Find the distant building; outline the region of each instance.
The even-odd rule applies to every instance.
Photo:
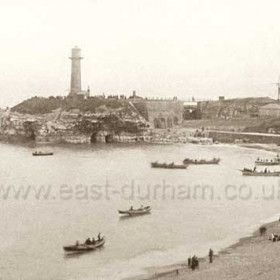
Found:
[[[146,100],[148,101],[144,101],[147,112],[147,118],[150,123],[152,128],[157,128],[162,129],[171,128],[175,126],[177,126],[181,124],[183,119],[183,102],[181,101],[172,100],[168,101],[152,101]]]
[[[264,117],[280,117],[280,104],[276,103],[272,103],[265,105],[259,108],[259,116]]]
[[[132,96],[129,97],[129,99],[138,100],[142,100],[143,98],[139,96],[136,95],[136,91],[134,89],[133,92]]]

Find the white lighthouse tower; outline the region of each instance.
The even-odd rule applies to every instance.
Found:
[[[82,91],[81,84],[81,60],[83,59],[81,56],[81,49],[76,46],[72,49],[71,57],[70,58],[72,62],[71,65],[71,88],[69,94],[69,96],[74,97],[88,97],[89,93],[89,89],[88,91]]]

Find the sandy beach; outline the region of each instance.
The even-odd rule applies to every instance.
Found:
[[[138,280],[152,280],[156,279],[163,280],[184,280],[182,279],[199,280],[203,279],[212,280],[225,279],[229,280],[234,279],[256,279],[260,280],[265,279],[280,279],[280,242],[273,242],[267,238],[273,233],[280,235],[280,225],[279,221],[275,221],[263,225],[267,230],[265,234],[261,236],[258,230],[253,233],[252,236],[241,238],[238,242],[219,252],[215,252],[214,261],[210,265],[208,257],[202,258],[199,259],[199,269],[192,271],[187,265],[187,255],[185,262],[162,267],[149,268],[148,271],[150,276],[141,276],[129,279]],[[239,146],[258,150],[264,150],[272,152],[279,153],[280,147],[274,144],[239,144]],[[206,248],[205,256],[208,252],[209,248]]]
[[[214,261],[210,265],[208,258],[200,259],[199,269],[193,271],[187,267],[187,261],[184,263],[171,266],[163,272],[156,272],[149,277],[135,278],[133,279],[144,279],[151,280],[155,279],[166,280],[181,280],[185,279],[198,280],[202,279],[213,280],[222,279],[220,280],[253,279],[263,280],[280,279],[280,242],[273,242],[268,240],[268,236],[272,233],[280,234],[280,224],[278,221],[266,224],[267,232],[261,237],[258,230],[250,237],[243,238],[237,243],[223,250],[214,256]]]

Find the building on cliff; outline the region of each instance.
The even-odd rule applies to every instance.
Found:
[[[150,128],[161,129],[165,129],[175,127],[181,124],[183,119],[183,112],[184,110],[183,105],[183,101],[175,100],[141,100],[135,99],[131,101],[137,109],[140,115],[142,115],[150,124]]]
[[[89,87],[87,91],[82,91],[81,80],[81,61],[84,57],[81,57],[81,49],[76,46],[72,49],[72,54],[70,58],[72,62],[71,65],[71,88],[68,97],[77,98],[85,98],[89,97],[90,93]]]

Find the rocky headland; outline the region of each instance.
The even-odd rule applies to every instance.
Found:
[[[59,97],[45,98],[39,98],[35,97],[21,103],[14,107],[0,112],[0,139],[7,141],[35,141],[39,143],[82,143],[105,142],[131,142],[142,140],[149,127],[148,123],[138,112],[131,102],[118,100],[103,100],[99,99],[77,100],[73,100]]]

